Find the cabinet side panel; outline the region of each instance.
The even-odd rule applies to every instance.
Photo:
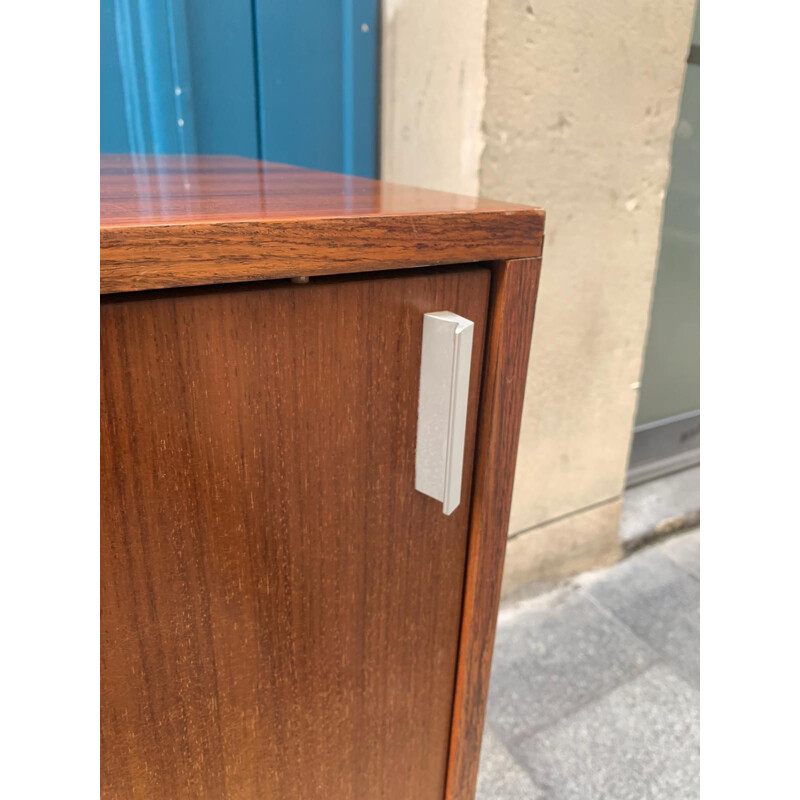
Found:
[[[101,305],[102,408],[101,413],[101,779],[103,800],[165,800],[294,798],[336,800],[440,800],[444,794],[462,603],[478,396],[490,279],[489,269],[475,268],[367,279],[266,284],[113,297]],[[476,321],[462,506],[446,517],[440,503],[413,490],[422,314],[445,308]]]
[[[541,260],[537,258],[497,262],[493,269],[492,293],[481,394],[462,626],[453,716],[446,800],[472,800],[475,791],[499,600],[520,424]]]

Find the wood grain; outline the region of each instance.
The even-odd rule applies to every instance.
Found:
[[[380,270],[538,256],[542,248],[544,213],[541,209],[395,185],[382,182],[233,157],[205,156],[104,156],[101,161],[101,293]]]
[[[490,275],[485,268],[315,281],[299,287],[285,282],[113,296],[101,304],[102,366],[101,445],[101,779],[103,800],[162,799],[440,800],[444,793],[462,604],[474,438]],[[414,490],[414,451],[422,313],[446,308],[476,321],[462,506],[447,518],[438,503]],[[506,339],[509,319],[493,335]]]
[[[266,162],[234,156],[101,155],[101,227],[154,226],[194,223],[226,223],[242,221],[272,221],[343,217],[365,217],[506,211],[536,212],[531,207],[418,188],[272,162]]]
[[[472,800],[475,792],[499,601],[506,541],[535,306],[541,263],[540,258],[503,262],[493,265],[492,294],[481,397],[463,611],[446,792],[446,800]]]

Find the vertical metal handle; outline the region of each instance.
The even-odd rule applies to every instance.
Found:
[[[451,514],[460,504],[469,383],[474,323],[452,312],[441,311],[424,314],[422,344],[416,451],[416,489],[421,492],[442,502],[445,515]]]

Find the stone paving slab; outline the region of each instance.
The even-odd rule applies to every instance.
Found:
[[[528,772],[518,763],[491,729],[488,726],[484,732],[481,751],[478,784],[476,798],[502,798],[502,800],[545,800],[545,796],[535,785]]]
[[[525,602],[516,607],[501,611],[496,639],[490,693],[493,727],[507,742],[555,721],[587,701],[618,685],[630,675],[641,671],[657,660],[657,654],[610,615],[602,611],[585,594],[567,589],[555,598],[549,594],[547,603]]]
[[[657,666],[547,729],[519,742],[515,748],[519,760],[527,769],[538,789],[547,800],[589,800],[595,798],[607,798],[615,800],[686,800],[699,797],[699,708],[697,692],[665,666]]]
[[[699,689],[699,610],[700,582],[663,553],[667,543],[639,552],[608,570],[589,574],[581,579],[584,591],[658,653],[695,687]]]
[[[698,530],[687,534],[674,537],[664,542],[660,552],[672,560],[692,576],[699,580],[700,576],[700,535]]]
[[[688,800],[699,796],[699,531],[672,538],[635,554],[611,568],[584,575],[553,592],[502,606],[499,616],[477,800],[517,800],[522,797],[538,800],[642,800],[646,798]]]

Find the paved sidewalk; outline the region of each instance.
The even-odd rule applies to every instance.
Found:
[[[499,618],[477,793],[478,800],[690,800],[699,796],[699,528],[641,551],[608,569],[586,574],[548,594],[503,605]]]

